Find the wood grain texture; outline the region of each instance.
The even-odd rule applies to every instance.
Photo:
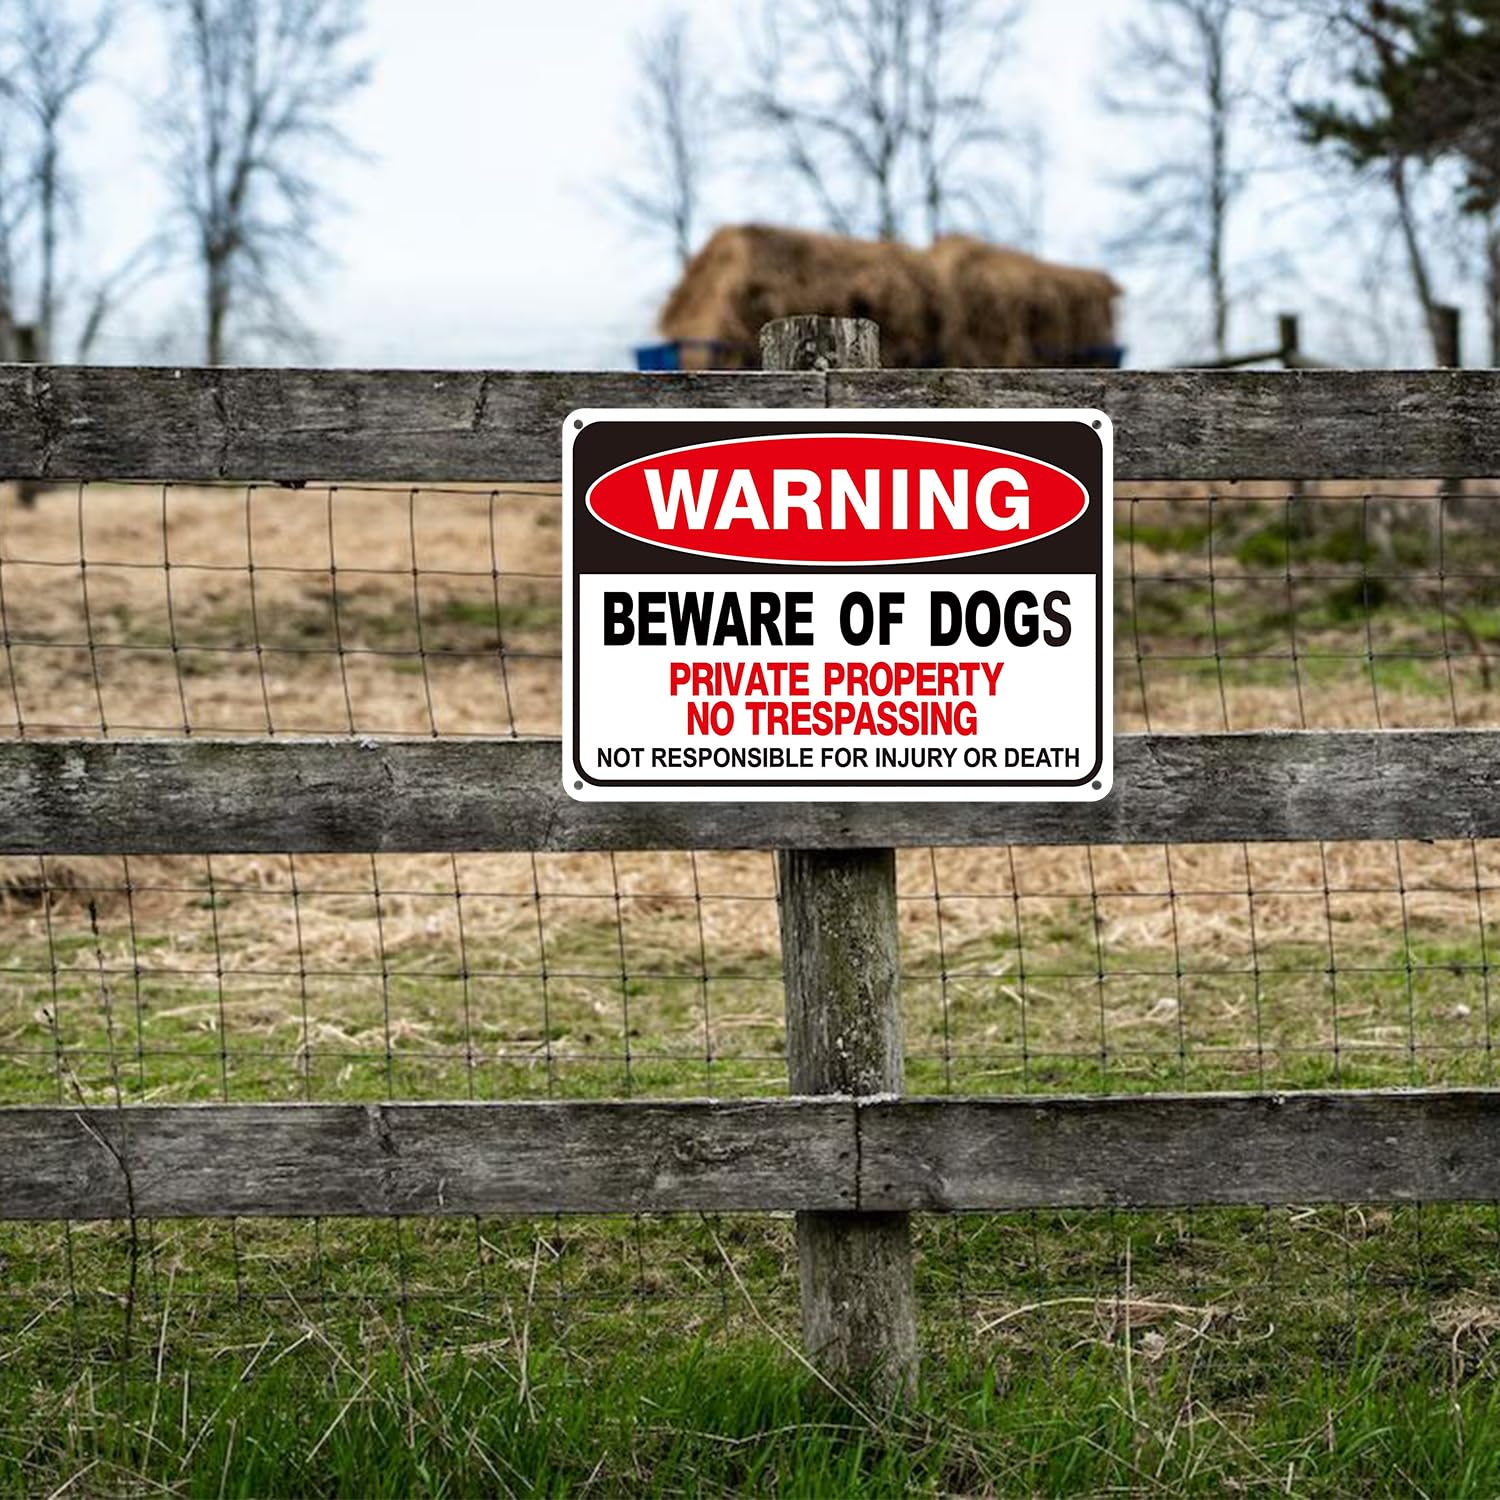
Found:
[[[561,474],[561,426],[568,412],[579,407],[691,407],[823,405],[822,374],[682,373],[252,369],[0,366],[0,475],[6,478],[315,481],[557,481]]]
[[[829,851],[783,850],[779,854],[788,1077],[794,1094],[895,1094],[904,1084],[895,850],[889,848]],[[916,1389],[918,1366],[913,1253],[908,1215],[898,1212],[860,1213],[805,1211],[796,1216],[803,1333],[807,1352],[836,1378],[875,1378],[887,1391],[908,1393]]]
[[[899,943],[894,849],[836,851],[783,850],[779,856],[780,916],[786,995],[788,1080],[793,1094],[897,1094],[903,1086],[903,1047],[899,992]]]
[[[880,365],[880,335],[878,323],[866,318],[840,318],[817,315],[802,315],[776,319],[761,326],[759,339],[763,369],[770,371],[825,371],[835,369],[878,369]]]
[[[0,1109],[0,1219],[350,1215],[369,1216],[493,1213],[850,1209],[875,1218],[918,1212],[1075,1207],[1500,1200],[1500,1089],[965,1099],[405,1104],[156,1105],[93,1109],[56,1106]]]
[[[1282,1095],[1201,1095],[946,1101],[932,1100],[861,1107],[862,1206],[930,1210],[1338,1202],[1483,1201],[1500,1197],[1500,1090],[1312,1092]]]
[[[1114,429],[1116,479],[1488,478],[1500,465],[1493,433],[1500,418],[1500,373],[1492,371],[1304,370],[1216,371],[981,370],[834,372],[829,375],[829,405],[869,407],[1094,407],[1110,415]]]
[[[1500,465],[1492,433],[1500,426],[1500,372],[1485,370],[1361,371],[880,371],[692,373],[120,368],[0,365],[0,478],[86,479],[445,482],[557,481],[560,477],[560,430],[565,413],[577,407],[1098,406],[1114,420],[1118,479],[1492,478]]]
[[[59,1107],[0,1109],[0,1219],[277,1215],[430,1215],[695,1209],[752,1210],[853,1206],[856,1189],[853,1104],[846,1102],[749,1101],[730,1103],[540,1103],[201,1105],[90,1109]]]
[[[895,847],[1485,837],[1500,837],[1500,730],[1340,731],[1118,737],[1114,793],[1102,802],[1076,805],[962,803],[614,804],[573,802],[562,790],[560,748],[555,741],[145,740],[0,742],[0,853],[334,852],[531,850],[542,851]]]
[[[804,1345],[809,1356],[834,1378],[872,1381],[888,1395],[911,1395],[917,1388],[919,1370],[914,1257],[909,1214],[902,1212],[854,1212],[804,1211],[797,1214],[799,1285]]]

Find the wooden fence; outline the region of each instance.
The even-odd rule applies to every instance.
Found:
[[[905,1213],[967,1209],[1500,1199],[1500,1094],[1475,1089],[1135,1097],[899,1098],[900,1038],[876,1034],[894,1008],[894,912],[881,909],[894,846],[1500,837],[1500,731],[1128,735],[1118,740],[1114,794],[1098,804],[618,805],[573,802],[562,792],[557,741],[14,741],[0,744],[0,852],[53,854],[765,848],[781,850],[788,955],[789,1057],[794,1085],[821,1096],[755,1101],[25,1107],[0,1109],[0,1218],[496,1214],[564,1211],[799,1210],[807,1335],[834,1369],[884,1368],[909,1383],[915,1362]],[[561,418],[574,406],[1090,406],[1112,414],[1120,479],[1488,478],[1500,470],[1500,374],[1485,371],[1349,372],[884,371],[838,369],[839,334],[811,324],[785,348],[786,372],[642,375],[0,367],[0,473],[13,480],[366,481],[558,480]],[[848,1003],[853,982],[868,1066],[840,1080],[818,1057],[818,1007]],[[838,933],[829,912],[851,898],[863,927]],[[865,967],[851,979],[834,960],[856,948]]]

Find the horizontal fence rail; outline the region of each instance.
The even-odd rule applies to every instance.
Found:
[[[606,804],[574,802],[563,789],[558,741],[235,740],[21,741],[0,744],[0,854],[671,850],[1017,845],[1500,837],[1500,730],[1281,732],[1117,737],[1114,792],[1105,801],[1076,805],[967,803]]]
[[[1081,1207],[1492,1200],[1500,1197],[1500,1091],[1473,1090],[874,1100],[838,1098],[742,1101],[211,1105],[0,1108],[0,1219],[171,1217],[464,1215],[513,1213],[807,1210],[946,1211]]]
[[[1215,371],[981,370],[694,373],[115,368],[0,366],[0,476],[18,480],[513,481],[557,482],[561,473],[560,423],[572,409],[612,407],[1098,407],[1114,419],[1116,477],[1123,480],[1386,477],[1493,477],[1497,465],[1493,433],[1500,425],[1500,376],[1493,371]]]

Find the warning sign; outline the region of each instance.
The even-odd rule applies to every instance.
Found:
[[[581,800],[1095,800],[1111,787],[1111,426],[1099,411],[757,411],[573,412],[564,432],[564,781]]]

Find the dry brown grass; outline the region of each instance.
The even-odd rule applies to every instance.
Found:
[[[31,511],[0,503],[0,581],[11,648],[0,664],[0,733],[14,733],[19,717],[29,734],[194,733],[529,734],[556,732],[559,533],[556,489],[514,486],[501,491],[87,486],[80,491],[51,492]]]

